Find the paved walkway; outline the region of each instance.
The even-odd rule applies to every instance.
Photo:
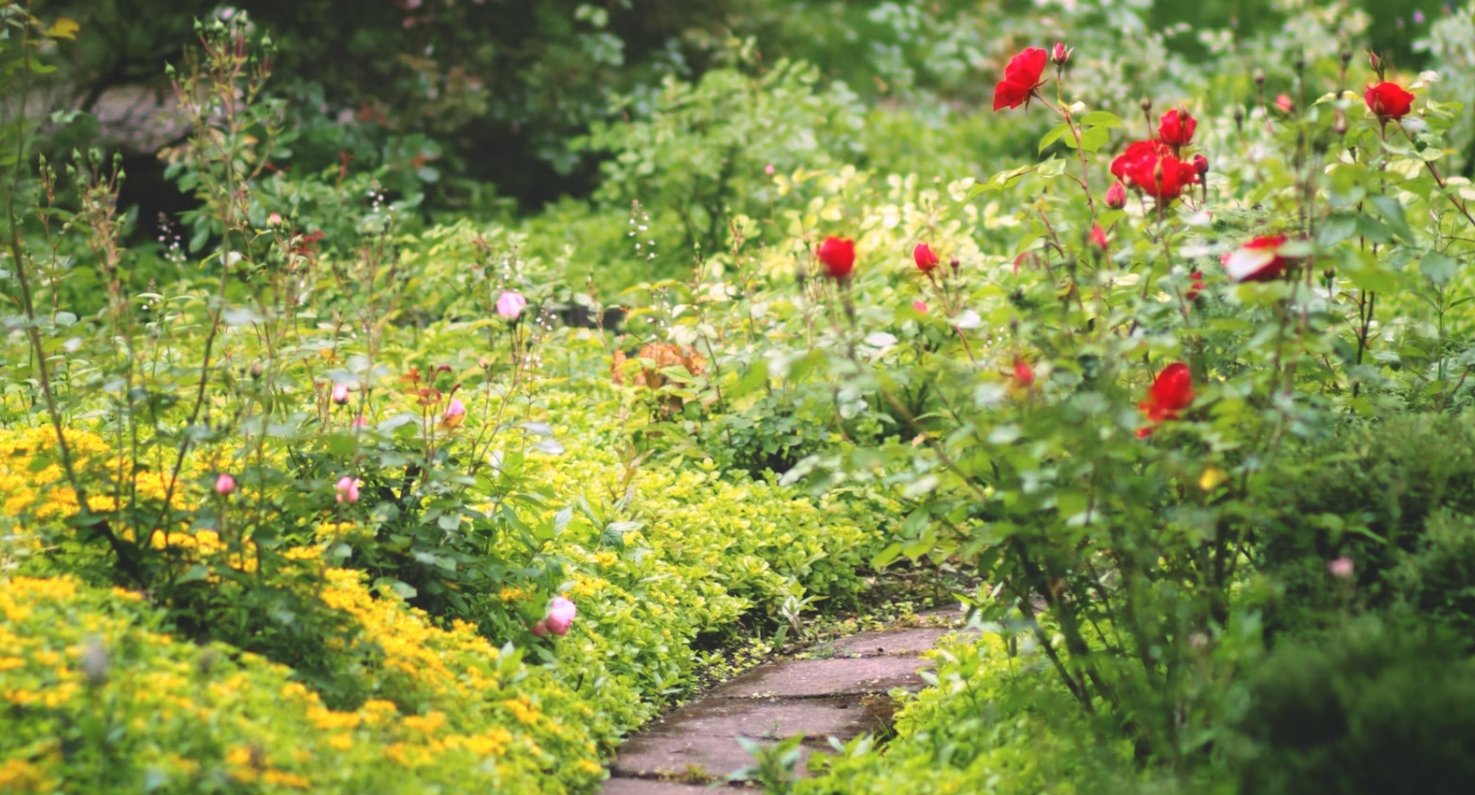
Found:
[[[846,742],[864,733],[882,731],[890,725],[894,705],[886,693],[895,688],[920,690],[925,684],[918,672],[932,663],[919,658],[944,635],[957,630],[939,627],[922,627],[861,633],[809,649],[811,658],[766,663],[718,687],[627,740],[610,769],[612,778],[604,784],[603,795],[694,795],[711,790],[704,785],[721,781],[754,761],[740,746],[737,737],[771,741],[802,734],[804,754],[828,751],[830,736]],[[927,613],[931,624],[962,618],[958,611]]]

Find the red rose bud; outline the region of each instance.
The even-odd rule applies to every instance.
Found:
[[[1088,235],[1091,244],[1103,252],[1108,251],[1108,241],[1105,233],[1099,224],[1093,224]]]
[[[1112,184],[1108,189],[1105,196],[1105,200],[1108,207],[1113,210],[1121,210],[1125,205],[1127,199],[1125,189],[1121,182],[1117,181]]]
[[[918,269],[924,273],[928,273],[939,264],[940,260],[937,254],[932,251],[926,242],[917,245],[914,249],[913,254],[913,258]]]
[[[996,112],[1004,108],[1012,109],[1026,103],[1041,83],[1044,69],[1049,59],[1045,50],[1038,48],[1028,48],[1013,58],[1006,67],[1004,79],[996,84],[993,107]]]
[[[827,238],[821,243],[816,256],[825,267],[825,275],[831,279],[840,280],[849,279],[852,274],[855,258],[854,240],[832,236]]]
[[[1202,271],[1195,271],[1190,273],[1191,285],[1190,289],[1185,294],[1185,298],[1192,303],[1203,291],[1205,286],[1204,280],[1204,275]]]
[[[1190,372],[1186,364],[1179,362],[1170,365],[1158,374],[1150,388],[1147,398],[1138,407],[1146,416],[1149,425],[1137,431],[1140,438],[1151,434],[1154,426],[1168,419],[1176,419],[1180,412],[1188,408],[1194,400],[1194,394]]]
[[[1222,256],[1221,262],[1230,278],[1237,282],[1267,282],[1278,278],[1286,269],[1288,261],[1279,254],[1279,249],[1287,240],[1285,235],[1256,237],[1237,249]]]
[[[1023,388],[1029,388],[1035,383],[1035,374],[1032,368],[1026,360],[1016,357],[1014,361],[1013,370],[1013,376],[1017,385]]]
[[[1415,96],[1397,84],[1390,82],[1384,82],[1368,87],[1365,92],[1365,100],[1369,108],[1378,118],[1381,123],[1392,119],[1401,119],[1410,112]]]
[[[1282,113],[1290,113],[1294,108],[1294,102],[1287,94],[1279,94],[1275,99],[1274,104]]]
[[[1202,181],[1209,170],[1209,163],[1206,157],[1202,154],[1196,154],[1192,160],[1193,166]]]
[[[1073,50],[1065,45],[1064,42],[1057,42],[1052,49],[1051,58],[1052,62],[1059,66],[1063,67],[1068,63]]]
[[[1166,145],[1177,148],[1187,146],[1191,143],[1196,127],[1196,120],[1186,111],[1174,108],[1168,111],[1161,117],[1158,130],[1159,138]]]

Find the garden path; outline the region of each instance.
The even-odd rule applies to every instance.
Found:
[[[627,740],[610,768],[611,776],[602,790],[603,795],[693,795],[710,790],[706,782],[722,782],[754,761],[739,745],[739,737],[771,742],[802,733],[804,757],[829,750],[828,737],[846,740],[889,727],[894,704],[886,693],[896,687],[919,691],[925,684],[919,672],[932,663],[919,657],[945,635],[956,631],[963,614],[955,608],[922,614],[923,626],[864,632],[809,648],[805,658],[769,662],[717,687]]]

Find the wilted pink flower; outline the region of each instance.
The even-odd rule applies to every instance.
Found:
[[[349,400],[349,390],[347,386],[343,384],[337,384],[332,388],[331,397],[333,403],[340,405],[346,404]]]
[[[510,321],[518,318],[527,303],[526,299],[514,291],[504,291],[496,303],[496,311],[503,318]]]
[[[466,409],[463,403],[458,399],[452,399],[446,409],[442,419],[442,426],[449,428],[453,428],[459,426],[463,421],[466,414]]]
[[[1352,577],[1354,573],[1354,564],[1350,557],[1346,556],[1342,556],[1328,562],[1328,571],[1334,576],[1341,579],[1348,579]]]
[[[927,313],[928,309],[928,305],[922,299],[916,299],[913,304],[913,308],[920,313]]]
[[[544,622],[548,631],[555,635],[561,636],[566,635],[577,613],[576,607],[572,601],[562,596],[554,596],[550,602],[549,613]]]
[[[336,501],[340,503],[346,502],[351,503],[355,503],[359,500],[360,494],[359,490],[360,482],[358,479],[347,476],[340,478],[336,485]]]
[[[227,473],[220,473],[217,478],[215,485],[215,491],[222,496],[227,496],[233,493],[236,489],[237,485],[233,476]]]

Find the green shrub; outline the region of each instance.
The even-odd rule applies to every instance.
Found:
[[[1239,726],[1249,744],[1238,751],[1237,763],[1243,792],[1291,795],[1318,793],[1463,793],[1475,782],[1475,764],[1467,750],[1475,739],[1475,667],[1455,646],[1426,631],[1407,630],[1364,619],[1339,630],[1281,645],[1252,677],[1249,709]]]

